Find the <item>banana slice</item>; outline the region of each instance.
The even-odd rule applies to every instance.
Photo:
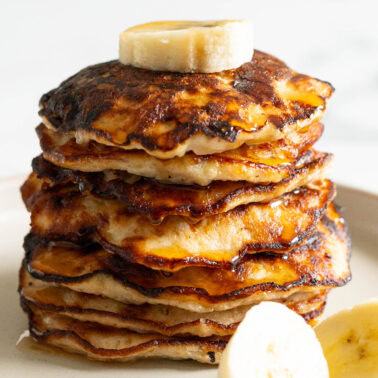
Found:
[[[368,302],[363,303],[352,308],[353,309],[344,310],[328,318],[316,327],[315,331],[321,344],[328,363],[330,373],[330,377],[335,378],[341,377],[346,378],[351,377],[355,378],[374,377],[378,377],[378,298],[374,298]]]
[[[302,317],[282,304],[271,302],[264,302],[251,308],[231,339],[222,355],[218,372],[218,378],[252,378],[281,377],[294,378],[298,377],[317,378],[328,377],[328,368],[319,342],[312,328],[306,323]]]
[[[121,63],[147,69],[161,71],[210,73],[235,68],[250,60],[253,54],[253,34],[252,25],[246,20],[223,20],[221,21],[170,21],[154,22],[135,26],[128,29],[120,35],[119,46],[119,58]]]

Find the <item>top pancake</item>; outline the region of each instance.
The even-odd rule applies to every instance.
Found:
[[[189,150],[199,155],[215,153],[237,148],[244,143],[260,143],[281,139],[284,135],[297,130],[321,118],[334,88],[330,84],[295,72],[275,57],[256,50],[251,61],[235,69],[212,74],[186,74],[151,71],[123,65],[118,60],[87,67],[65,81],[57,88],[42,96],[40,114],[47,126],[53,129],[74,134],[79,141],[94,140],[101,143],[126,149],[142,149],[154,156],[165,159],[183,155]]]

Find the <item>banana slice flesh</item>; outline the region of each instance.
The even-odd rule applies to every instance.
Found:
[[[321,344],[328,363],[331,378],[352,378],[378,377],[378,297],[369,301],[356,306],[351,309],[344,310],[328,318],[316,327],[315,331]]]
[[[212,73],[239,67],[244,63],[251,60],[253,53],[253,34],[252,25],[246,20],[223,20],[221,21],[170,21],[154,22],[135,26],[128,29],[120,35],[119,46],[119,58],[121,63],[151,70],[180,72],[185,73]]]
[[[264,378],[268,377],[297,378],[319,378],[328,377],[328,368],[319,342],[312,328],[306,323],[302,317],[282,304],[271,302],[264,302],[251,308],[231,339],[222,355],[218,372],[218,378]]]

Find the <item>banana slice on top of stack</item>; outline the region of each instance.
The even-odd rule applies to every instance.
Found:
[[[313,147],[322,134],[323,126],[320,122],[334,90],[329,83],[295,72],[277,58],[252,48],[252,31],[248,22],[227,20],[199,22],[157,22],[127,29],[120,37],[120,59],[86,67],[41,97],[39,113],[43,122],[36,128],[43,153],[32,161],[33,171],[21,189],[24,202],[31,215],[31,229],[24,242],[25,256],[21,266],[19,290],[22,306],[29,319],[31,334],[37,340],[96,359],[124,361],[142,357],[163,357],[175,359],[190,359],[217,365],[224,349],[248,310],[265,301],[277,302],[293,310],[309,324],[314,325],[323,312],[329,290],[347,284],[350,278],[350,245],[345,223],[333,201],[336,193],[335,186],[326,176],[333,159],[333,154],[318,151]]]
[[[249,22],[242,20],[224,20],[222,21],[165,21],[149,23],[132,27],[123,32],[120,37],[119,50],[120,61],[125,64],[156,71],[168,71],[188,73],[194,72],[207,73],[218,72],[238,67],[251,59],[253,50],[253,31]]]

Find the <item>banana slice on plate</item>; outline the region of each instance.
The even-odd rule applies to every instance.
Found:
[[[119,58],[121,63],[147,69],[161,71],[168,71],[188,73],[192,72],[205,73],[217,72],[238,67],[244,63],[251,60],[253,53],[253,34],[252,25],[246,20],[223,20],[221,21],[170,21],[154,22],[135,26],[128,29],[120,35],[119,46]]]
[[[329,368],[330,378],[368,378],[378,377],[378,297],[356,306],[351,309],[344,310],[326,319],[314,329],[321,343]]]
[[[271,302],[264,302],[251,308],[231,339],[222,355],[218,372],[218,378],[264,378],[268,377],[281,378],[319,378],[328,377],[328,368],[319,342],[312,328],[306,323],[302,317],[282,304]]]

